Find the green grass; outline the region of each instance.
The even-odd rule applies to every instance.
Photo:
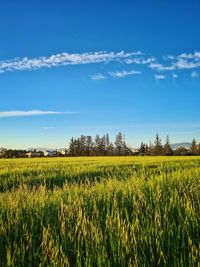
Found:
[[[200,267],[200,157],[90,157],[88,158],[54,158],[0,160],[0,266],[90,266],[127,266],[140,267],[145,266],[194,267]]]

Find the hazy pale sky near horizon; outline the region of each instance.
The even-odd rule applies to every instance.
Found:
[[[59,0],[42,1],[2,0],[0,14],[0,88],[1,92],[0,103],[0,147],[66,147],[68,140],[73,136],[103,134],[108,132],[113,138],[117,132],[121,131],[126,135],[127,141],[131,146],[138,146],[143,141],[153,140],[154,136],[158,132],[163,140],[168,133],[172,143],[190,141],[193,137],[200,141],[200,35],[199,31],[200,19],[200,2],[196,0],[175,0],[163,1],[133,0],[69,1]]]

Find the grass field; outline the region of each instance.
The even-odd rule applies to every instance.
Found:
[[[0,266],[62,266],[100,266],[104,267],[115,266],[127,266],[140,267],[144,266],[195,267],[200,266],[200,157],[96,157],[88,158],[53,158],[0,160]]]

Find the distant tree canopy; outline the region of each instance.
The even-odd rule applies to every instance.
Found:
[[[163,154],[167,156],[169,156],[173,155],[173,151],[171,147],[170,142],[169,136],[167,136],[166,139],[166,141],[162,149]]]
[[[120,131],[115,137],[114,141],[112,142],[108,134],[101,136],[98,133],[95,137],[83,135],[77,138],[72,137],[69,144],[69,147],[63,151],[58,151],[50,156],[64,157],[62,156],[127,156],[138,155],[143,156],[147,155],[156,156],[162,155],[165,156],[169,156],[176,155],[174,156],[196,155],[200,155],[200,143],[193,139],[190,147],[179,147],[172,149],[170,142],[169,136],[166,137],[165,145],[163,144],[158,134],[156,134],[155,139],[153,143],[146,144],[142,142],[139,149],[131,149],[127,144],[124,136]],[[44,152],[40,151],[28,151],[24,150],[8,149],[0,148],[0,158],[11,158],[34,157],[41,157],[46,156]]]
[[[131,149],[128,147],[125,141],[125,135],[124,137],[120,131],[116,136],[115,139],[114,143],[111,142],[108,134],[104,135],[101,137],[97,134],[94,139],[90,136],[81,135],[80,137],[76,138],[71,138],[69,146],[69,150],[68,152],[69,156],[112,156],[116,155],[117,156],[121,156],[132,155]]]
[[[101,138],[98,133],[93,139],[91,136],[86,136],[82,135],[76,139],[72,138],[70,141],[68,152],[68,156],[122,156],[139,155],[143,156],[146,155],[157,156],[161,155],[165,156],[180,155],[200,155],[200,144],[198,144],[194,138],[190,148],[183,147],[179,147],[173,150],[170,144],[170,140],[168,135],[166,139],[164,146],[158,134],[156,134],[154,142],[149,144],[149,145],[142,142],[138,150],[133,150],[126,144],[125,137],[120,131],[116,136],[114,142],[111,142],[108,134],[104,135]]]
[[[26,157],[26,151],[24,150],[8,149],[5,149],[4,151],[0,153],[0,157],[3,158],[21,158]]]
[[[182,147],[177,147],[177,148],[173,150],[170,144],[170,140],[168,135],[166,138],[166,140],[164,145],[162,145],[161,139],[160,139],[158,134],[157,133],[154,142],[154,144],[150,143],[149,145],[142,142],[139,151],[139,155],[145,155],[160,156],[158,155],[168,156],[177,155],[175,156],[194,155],[200,155],[200,142],[198,145],[197,143],[195,139],[194,138],[192,142],[190,148]]]

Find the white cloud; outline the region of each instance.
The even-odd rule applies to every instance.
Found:
[[[165,66],[159,63],[150,63],[149,67],[152,69],[154,69],[160,71],[169,70],[173,70],[176,68],[172,65],[173,66]]]
[[[173,55],[169,55],[165,58],[169,60],[174,60],[175,57]]]
[[[190,59],[194,58],[193,57],[193,54],[192,53],[186,54],[188,53],[183,53],[179,55],[179,58]]]
[[[109,72],[109,73],[112,77],[116,77],[120,78],[130,75],[141,74],[141,72],[140,71],[130,70],[132,71],[128,71],[122,70],[124,71]]]
[[[174,64],[175,68],[180,69],[189,69],[196,68],[200,67],[200,61],[189,61],[185,59],[179,58],[177,62],[176,63],[172,63]]]
[[[106,79],[106,76],[103,75],[99,73],[95,74],[90,76],[92,80],[101,80]]]
[[[53,126],[45,126],[41,128],[46,131],[55,129],[55,127]]]
[[[157,80],[162,80],[166,78],[164,75],[154,75],[154,78]]]
[[[191,74],[191,77],[194,78],[199,77],[200,75],[195,71],[194,70]]]
[[[186,69],[194,69],[200,67],[200,52],[198,51],[191,53],[184,53],[177,55],[172,55],[162,56],[158,59],[151,55],[149,56],[144,55],[141,51],[131,52],[127,52],[123,51],[119,52],[115,52],[99,51],[99,52],[73,53],[74,54],[66,53],[61,53],[53,55],[46,57],[28,58],[26,57],[0,61],[0,74],[8,71],[23,70],[34,70],[44,68],[49,68],[62,66],[88,64],[102,64],[112,62],[119,62],[127,64],[133,64],[146,65],[150,68],[157,71],[172,71]],[[102,74],[98,73],[91,76],[91,79],[98,80],[106,78]],[[118,77],[123,77],[123,73],[122,76],[119,75]]]
[[[123,51],[115,53],[113,52],[99,51],[101,52],[91,52],[79,54],[59,53],[61,54],[52,55],[49,57],[41,57],[30,59],[26,57],[22,58],[18,58],[4,61],[0,61],[0,71],[27,70],[56,67],[58,66],[75,65],[83,64],[100,63],[113,61],[124,60],[128,58],[131,58],[135,56],[142,55],[141,51],[136,52],[132,52],[126,53]]]
[[[160,71],[168,71],[166,70],[172,71],[178,69],[187,69],[196,68],[200,67],[200,61],[198,61],[192,62],[181,58],[180,57],[177,61],[172,63],[171,65],[167,66],[164,65],[159,63],[150,63],[149,66],[150,68]]]
[[[178,75],[174,73],[173,72],[172,77],[176,79],[177,77],[178,79]]]
[[[77,112],[65,112],[49,111],[34,110],[26,111],[22,111],[12,110],[10,111],[0,111],[0,118],[11,117],[16,117],[33,116],[50,115],[69,114],[74,114]]]
[[[146,64],[152,63],[152,62],[156,61],[156,58],[155,57],[143,58],[145,57],[141,58],[136,57],[134,58],[129,58],[125,59],[125,62],[128,64],[132,64],[132,63],[145,65]]]
[[[149,65],[150,68],[159,71],[172,71],[178,69],[180,70],[185,69],[192,69],[200,67],[200,52],[194,52],[196,53],[192,53],[186,54],[188,53],[183,53],[177,56],[170,55],[170,56],[163,57],[165,61],[169,61],[170,59],[171,63],[168,65],[163,64],[156,62],[151,62]]]
[[[183,53],[179,55],[179,58],[192,59],[200,59],[200,52],[196,51],[194,53],[190,53],[186,54],[188,53]]]

